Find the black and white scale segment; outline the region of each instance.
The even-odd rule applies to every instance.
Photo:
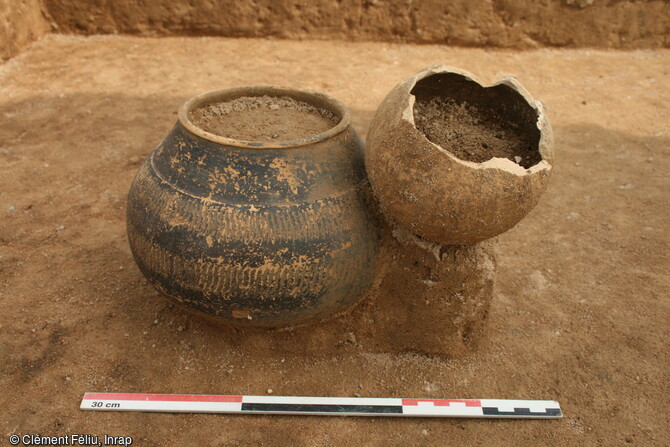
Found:
[[[178,413],[185,412],[198,413],[260,414],[311,415],[430,417],[508,418],[555,419],[563,416],[558,402],[542,400],[466,399],[365,398],[334,397],[262,396],[218,395],[146,394],[110,393],[85,393],[80,406],[81,410],[163,412]]]

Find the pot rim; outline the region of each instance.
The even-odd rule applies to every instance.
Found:
[[[339,101],[329,96],[319,92],[286,86],[268,85],[253,85],[213,90],[203,93],[193,97],[186,101],[178,110],[178,120],[182,126],[195,135],[215,143],[231,146],[258,149],[269,149],[298,147],[326,140],[344,131],[350,124],[350,113],[347,107]],[[257,142],[233,139],[208,132],[194,124],[189,118],[189,112],[208,103],[235,99],[244,96],[265,96],[287,96],[314,106],[326,109],[340,118],[337,124],[325,132],[296,140],[273,142]]]

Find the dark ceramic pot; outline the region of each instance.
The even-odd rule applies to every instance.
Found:
[[[161,292],[192,309],[238,324],[257,326],[285,326],[322,319],[351,307],[369,287],[372,279],[378,244],[378,229],[365,203],[367,183],[360,139],[350,124],[349,112],[341,103],[322,94],[280,87],[243,87],[206,93],[189,100],[180,108],[178,121],[167,137],[148,157],[135,177],[128,197],[127,228],[131,250],[142,273]],[[301,140],[275,143],[247,142],[229,139],[206,132],[189,120],[189,111],[205,104],[239,98],[240,96],[287,96],[332,112],[340,120],[330,131]]]

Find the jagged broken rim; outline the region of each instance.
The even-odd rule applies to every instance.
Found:
[[[452,66],[436,64],[426,68],[406,81],[406,88],[409,93],[406,105],[402,112],[401,118],[411,124],[431,145],[454,161],[475,169],[499,169],[520,176],[529,175],[544,170],[552,170],[551,158],[552,134],[545,106],[541,101],[534,99],[518,80],[511,76],[506,76],[493,83],[488,85],[482,82],[472,74],[465,70]],[[411,93],[418,82],[433,75],[442,73],[450,73],[459,75],[477,84],[483,88],[489,88],[504,85],[510,88],[520,95],[535,111],[537,116],[536,125],[540,132],[540,139],[538,143],[538,152],[542,159],[533,166],[526,168],[506,158],[494,157],[483,162],[474,162],[462,159],[430,140],[416,127],[414,117],[414,107],[416,99],[415,95]]]
[[[209,141],[229,146],[259,149],[274,149],[281,148],[285,149],[302,146],[326,140],[342,132],[350,126],[350,113],[347,107],[339,101],[323,93],[290,87],[270,85],[254,85],[215,90],[203,93],[188,100],[179,108],[178,119],[182,126],[192,133]],[[304,102],[316,107],[325,109],[334,114],[340,120],[331,128],[325,132],[297,140],[273,142],[260,142],[240,140],[222,136],[206,131],[193,123],[188,116],[190,112],[207,104],[218,102],[223,102],[246,96],[266,96],[264,95],[276,97],[286,96],[296,100]]]

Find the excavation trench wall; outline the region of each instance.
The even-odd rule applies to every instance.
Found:
[[[41,36],[51,27],[58,32],[82,34],[108,34],[123,33],[148,36],[185,35],[209,35],[235,37],[270,37],[292,39],[333,39],[448,44],[461,46],[514,48],[519,49],[543,47],[589,47],[625,49],[670,47],[670,2],[662,0],[549,0],[529,2],[525,0],[457,0],[446,2],[439,0],[318,0],[312,1],[280,0],[147,0],[140,2],[129,0],[0,0],[0,57],[7,58],[17,53],[21,47]]]
[[[40,38],[49,30],[49,23],[45,17],[47,15],[40,0],[0,0],[0,61],[11,57],[15,55],[25,46],[31,42]]]

